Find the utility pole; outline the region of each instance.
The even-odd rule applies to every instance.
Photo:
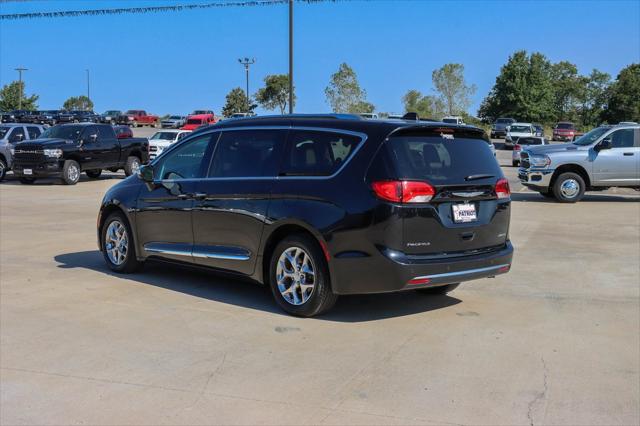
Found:
[[[24,71],[28,71],[28,68],[19,67],[14,70],[19,72],[19,84],[20,90],[19,97],[19,101],[18,110],[22,109],[23,88],[22,81],[22,74]]]
[[[250,59],[246,57],[242,59],[238,59],[239,63],[243,65],[245,67],[246,75],[246,92],[247,106],[248,108],[250,104],[249,85],[249,67],[255,63],[255,58]],[[248,112],[250,111],[245,111]]]
[[[87,97],[89,101],[90,99],[90,73],[89,69],[86,69],[87,88]]]
[[[289,0],[289,114],[293,114],[294,109],[293,102],[294,97],[293,88],[294,87],[293,82],[293,0]]]

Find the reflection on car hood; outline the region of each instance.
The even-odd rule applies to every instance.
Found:
[[[548,154],[556,152],[577,151],[581,151],[588,150],[590,147],[581,146],[570,143],[563,144],[555,144],[536,146],[530,146],[525,149],[533,154]]]
[[[51,148],[62,147],[66,145],[75,144],[74,140],[70,140],[58,138],[45,138],[41,139],[37,139],[21,142],[15,145],[16,149],[29,146],[33,148],[35,146],[40,149]]]

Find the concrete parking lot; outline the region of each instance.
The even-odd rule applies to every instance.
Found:
[[[448,296],[428,297],[414,293],[342,297],[330,314],[314,319],[292,318],[279,310],[266,290],[256,285],[172,266],[149,263],[141,273],[126,276],[109,273],[97,248],[95,227],[98,204],[105,191],[123,178],[122,174],[107,174],[95,182],[84,177],[77,186],[65,186],[53,181],[39,181],[34,185],[21,185],[11,177],[0,185],[0,424],[497,424],[522,425],[555,424],[640,424],[640,194],[626,189],[589,194],[579,204],[567,205],[552,202],[519,186],[509,151],[498,150],[498,158],[513,190],[511,238],[517,251],[510,274],[467,283]]]

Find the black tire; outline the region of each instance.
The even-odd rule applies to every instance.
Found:
[[[138,157],[132,156],[128,156],[126,164],[124,170],[127,177],[137,173],[138,170],[140,166],[140,160]]]
[[[119,212],[112,212],[105,220],[100,231],[100,241],[102,254],[108,267],[113,271],[119,273],[132,273],[140,269],[143,263],[137,260],[135,245],[133,239],[133,234],[129,223],[123,213]],[[110,225],[115,222],[120,223],[125,229],[127,234],[126,251],[124,257],[124,261],[117,263],[112,260],[111,253],[113,257],[113,251],[109,250],[111,241],[107,238],[107,231]]]
[[[572,172],[566,172],[558,176],[555,181],[553,187],[553,193],[557,201],[564,203],[574,203],[581,200],[584,194],[586,187],[584,180],[580,175]]]
[[[3,181],[6,176],[7,169],[7,165],[5,159],[0,157],[0,182]]]
[[[338,296],[332,292],[331,287],[328,266],[322,250],[314,239],[306,235],[296,233],[285,238],[277,245],[272,254],[268,274],[268,281],[277,304],[284,310],[290,314],[302,317],[312,317],[327,311],[335,304]],[[277,273],[278,261],[285,251],[296,248],[301,249],[309,257],[313,271],[314,286],[306,301],[303,300],[305,296],[295,290],[296,295],[300,294],[303,302],[299,304],[287,300],[281,293],[278,286]],[[302,273],[298,270],[300,276],[311,275]],[[296,285],[292,282],[291,286]]]
[[[34,178],[20,177],[19,180],[20,183],[25,184],[32,184],[37,180]]]
[[[73,185],[77,184],[80,178],[81,170],[79,164],[74,160],[66,160],[63,167],[62,180],[64,184],[69,185]]]
[[[102,170],[100,169],[96,170],[89,170],[85,171],[86,175],[90,178],[92,179],[96,179],[100,177],[102,173]]]
[[[416,291],[423,294],[434,295],[443,295],[448,293],[456,289],[461,283],[456,283],[454,284],[450,284],[442,286],[424,288],[420,289],[416,289]]]

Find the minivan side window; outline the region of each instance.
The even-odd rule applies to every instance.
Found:
[[[297,176],[327,176],[336,172],[353,154],[355,150],[362,141],[361,137],[339,133],[319,131],[292,131],[284,159],[283,174]]]
[[[160,161],[154,165],[154,180],[160,180],[189,179],[196,178],[201,176],[201,166],[212,136],[208,134],[184,143],[162,156]]]
[[[216,147],[209,173],[209,177],[276,177],[280,163],[280,153],[286,138],[287,130],[236,130],[223,132]]]

